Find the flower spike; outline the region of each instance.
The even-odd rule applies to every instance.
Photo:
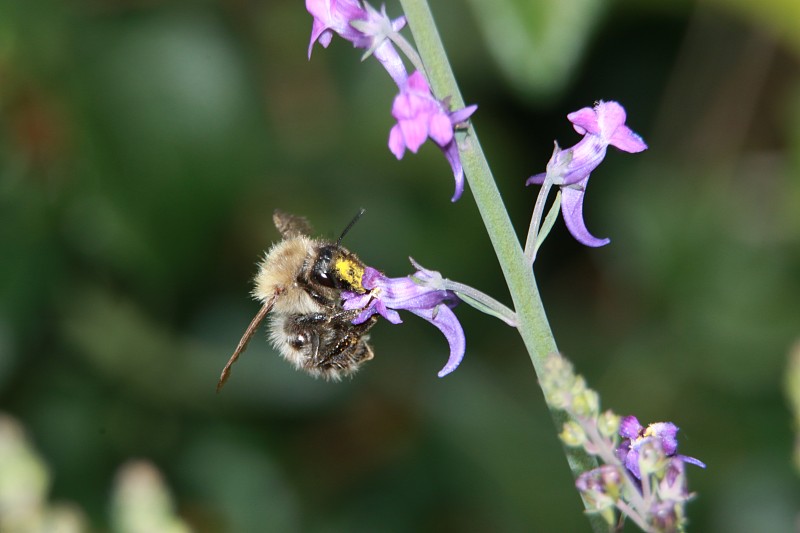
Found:
[[[665,456],[677,458],[684,462],[705,468],[706,464],[695,458],[677,454],[677,433],[679,429],[676,425],[670,422],[663,422],[653,423],[644,428],[635,416],[626,416],[620,422],[619,434],[623,439],[616,451],[617,455],[634,477],[641,479],[640,465],[642,448],[650,442],[657,442]]]

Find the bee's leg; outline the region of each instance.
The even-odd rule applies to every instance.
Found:
[[[304,290],[312,299],[323,307],[332,309],[336,306],[336,302],[325,296],[315,289],[312,283],[311,283],[300,275],[296,280],[297,285]]]
[[[352,324],[352,321],[362,313],[369,305],[363,306],[365,307],[348,310],[343,310],[339,311],[333,315],[334,319],[335,319],[349,323],[355,328],[362,326],[367,325],[363,332],[365,332],[371,328],[377,321],[378,315],[373,315],[367,320],[359,324]]]
[[[325,344],[322,352],[318,354],[314,364],[324,367],[344,368],[353,364],[368,360],[373,358],[373,352],[364,339],[365,334],[372,328],[379,317],[373,316],[361,324],[354,324],[350,323],[352,311],[346,311],[335,315],[344,319],[344,321],[332,321],[331,333]],[[352,310],[356,313],[353,317],[358,315],[359,310]]]

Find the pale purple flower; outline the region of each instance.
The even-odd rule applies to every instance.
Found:
[[[593,469],[582,473],[576,480],[575,485],[582,495],[592,506],[595,510],[602,510],[612,506],[619,498],[622,485],[621,472],[618,466],[607,465],[603,465]]]
[[[561,188],[562,196],[561,208],[564,221],[573,237],[584,245],[596,247],[608,244],[611,240],[595,238],[586,228],[583,216],[583,200],[590,175],[604,159],[609,144],[631,154],[648,149],[642,138],[625,125],[626,115],[624,108],[615,101],[600,101],[592,108],[587,107],[567,115],[576,131],[585,136],[575,146],[562,150],[557,145],[547,166],[547,172],[532,176],[526,181],[526,185],[543,183],[547,180]]]
[[[306,0],[306,9],[313,17],[312,31],[307,55],[310,59],[314,43],[319,42],[325,49],[329,46],[334,33],[351,42],[357,48],[365,49],[381,63],[399,87],[407,80],[407,73],[401,58],[388,38],[389,33],[400,31],[406,25],[406,18],[401,16],[393,20],[387,16],[384,6],[379,13],[367,3],[363,4],[357,0]]]
[[[308,52],[310,58],[314,42],[318,41],[324,48],[328,47],[335,33],[357,45],[365,39],[365,35],[350,25],[353,20],[365,20],[367,15],[358,0],[306,0],[306,9],[314,17]]]
[[[619,433],[623,439],[616,451],[617,455],[627,468],[637,479],[642,479],[639,465],[640,449],[646,442],[655,439],[666,457],[675,457],[684,462],[705,468],[706,464],[695,458],[677,454],[677,433],[679,429],[676,425],[670,422],[663,422],[653,423],[644,428],[635,416],[627,416],[622,419],[620,424]]]
[[[395,325],[402,322],[398,310],[407,310],[423,318],[435,326],[446,336],[450,349],[450,355],[447,363],[437,375],[442,378],[457,368],[463,358],[465,350],[465,338],[463,330],[457,318],[451,309],[459,300],[453,292],[436,288],[436,283],[441,277],[439,273],[421,268],[413,275],[399,278],[390,278],[372,267],[366,267],[362,280],[362,286],[369,291],[365,295],[349,292],[343,293],[345,310],[362,309],[361,313],[352,322],[356,324],[361,323],[377,313]]]
[[[661,499],[676,502],[688,500],[691,496],[687,489],[684,460],[683,456],[676,456],[670,459],[663,478],[658,482],[658,491]]]
[[[416,70],[400,88],[400,92],[395,98],[392,108],[392,115],[397,121],[390,131],[388,145],[393,154],[400,160],[407,149],[415,154],[429,136],[441,149],[451,166],[455,180],[455,192],[451,201],[457,201],[463,192],[464,184],[464,174],[454,134],[455,127],[464,122],[475,112],[477,106],[473,105],[454,111],[449,110],[449,99],[437,100],[432,94],[428,83],[422,73]]]

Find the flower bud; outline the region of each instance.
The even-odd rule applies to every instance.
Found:
[[[600,415],[597,420],[597,426],[601,435],[607,438],[612,438],[616,437],[619,430],[621,417],[610,410],[607,410]]]
[[[568,446],[574,447],[583,446],[587,438],[586,434],[582,427],[576,421],[569,421],[564,423],[563,429],[559,436],[564,443]]]

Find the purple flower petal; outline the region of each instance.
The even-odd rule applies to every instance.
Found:
[[[543,184],[548,174],[544,173],[539,173],[528,178],[526,181],[525,185],[538,184],[540,185]]]
[[[401,128],[397,123],[391,128],[388,143],[390,150],[398,160],[402,159],[405,152],[406,147]]]
[[[428,136],[428,132],[427,123],[417,120],[410,119],[412,120],[402,120],[398,122],[406,146],[412,153],[416,153],[427,138]]]
[[[695,458],[689,456],[681,455],[677,455],[676,457],[680,458],[683,462],[689,463],[702,468],[706,468],[707,466],[705,463]]]
[[[593,236],[586,227],[583,216],[583,201],[585,194],[585,189],[588,184],[588,177],[577,185],[581,188],[569,187],[562,187],[562,201],[561,206],[563,218],[568,229],[574,238],[584,245],[592,247],[600,247],[609,244],[611,240],[607,238],[601,239]]]
[[[654,437],[660,440],[663,451],[666,455],[671,456],[676,453],[678,444],[677,437],[678,427],[674,424],[670,422],[657,422],[649,425],[642,435],[645,437]]]
[[[308,58],[310,59],[314,43],[318,41],[323,48],[327,48],[332,40],[333,34],[324,23],[319,22],[315,19],[312,25],[312,29],[311,36],[308,48]]]
[[[593,108],[586,107],[567,115],[568,120],[573,123],[573,127],[579,134],[584,135],[589,134],[600,135],[600,128],[597,119],[597,114]]]
[[[600,135],[605,139],[609,139],[615,130],[626,123],[626,113],[624,109],[618,102],[612,101],[598,101],[594,108],[597,115],[597,120],[600,130]]]
[[[451,124],[454,126],[466,122],[472,115],[477,110],[478,106],[474,104],[465,107],[461,109],[451,112],[450,117]]]
[[[453,140],[454,133],[450,118],[444,113],[437,113],[432,115],[429,124],[429,129],[430,137],[441,147],[443,147]]]
[[[450,349],[450,355],[446,364],[438,373],[438,377],[444,377],[456,369],[462,361],[465,351],[465,336],[462,328],[455,314],[450,308],[445,305],[439,305],[432,309],[410,309],[411,312],[423,318],[438,328],[445,336],[448,342]]]
[[[648,147],[641,137],[626,126],[622,125],[617,129],[609,140],[609,144],[619,149],[629,153],[637,153],[646,150]]]
[[[408,79],[408,90],[411,91],[422,94],[430,94],[431,92],[429,85],[426,79],[423,74],[419,71],[415,71]]]
[[[631,415],[623,418],[620,423],[619,435],[627,439],[635,439],[639,437],[644,427],[641,425],[636,417]]]
[[[449,163],[453,172],[455,181],[455,192],[451,199],[451,202],[456,202],[462,195],[464,188],[464,174],[458,151],[458,148],[455,142],[451,142],[447,147],[443,148],[444,155]]]
[[[633,474],[636,479],[641,479],[641,475],[639,465],[639,452],[638,448],[632,448],[627,454],[624,461],[625,467]]]

